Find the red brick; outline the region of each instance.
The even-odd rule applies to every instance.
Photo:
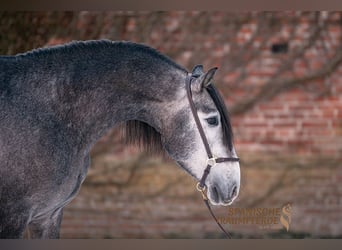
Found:
[[[309,98],[308,93],[303,92],[305,91],[300,90],[296,89],[298,90],[293,90],[289,92],[285,93],[281,95],[282,100],[287,101],[294,101],[301,102],[310,100],[310,96]]]
[[[263,128],[267,127],[268,123],[265,121],[258,121],[248,120],[243,122],[243,126],[248,127],[258,127]]]
[[[340,110],[338,110],[333,108],[327,108],[323,107],[325,108],[319,108],[322,113],[322,117],[327,118],[332,118],[337,117],[339,113],[342,113],[338,111]]]
[[[249,76],[251,77],[258,77],[262,78],[263,83],[265,80],[265,78],[269,78],[273,76],[276,70],[276,68],[271,68],[268,70],[261,70],[257,71],[253,70],[252,72],[249,72]],[[254,79],[256,78],[252,78]]]
[[[277,128],[278,127],[288,127],[289,129],[291,128],[295,128],[297,126],[297,122],[295,121],[283,121],[279,120],[277,121],[272,123],[273,127]]]
[[[284,104],[272,102],[273,103],[266,103],[268,104],[262,103],[264,104],[259,104],[258,107],[261,111],[269,111],[267,110],[278,111],[283,110],[285,109],[285,105]]]
[[[262,143],[270,145],[283,145],[284,143],[283,141],[279,140],[271,139],[267,138],[267,139],[262,140]]]
[[[288,129],[283,129],[281,130],[277,129],[276,133],[279,137],[283,137],[287,138],[291,133]]]
[[[314,104],[309,103],[305,102],[300,102],[302,103],[294,104],[290,104],[289,106],[289,110],[290,112],[297,111],[311,111],[315,108]]]
[[[327,128],[328,124],[327,122],[323,121],[314,121],[308,122],[310,121],[306,121],[302,123],[302,127],[305,128]]]

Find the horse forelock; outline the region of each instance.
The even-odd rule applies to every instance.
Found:
[[[232,152],[233,146],[233,133],[228,111],[223,99],[217,90],[213,85],[214,84],[211,84],[206,88],[210,96],[214,102],[217,109],[221,117],[222,128],[223,136],[223,142],[225,146],[227,146]]]

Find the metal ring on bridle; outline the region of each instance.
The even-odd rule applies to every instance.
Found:
[[[200,183],[199,181],[196,185],[196,189],[201,192],[204,192],[206,187],[205,186],[201,187],[200,184]]]
[[[201,192],[203,200],[206,201],[208,200],[208,198],[205,192],[206,186],[201,187],[200,184],[200,183],[199,181],[196,185],[196,189],[200,192]]]
[[[216,159],[218,158],[215,157],[211,157],[213,158],[208,158],[206,164],[211,166],[212,167],[216,165],[217,163]]]

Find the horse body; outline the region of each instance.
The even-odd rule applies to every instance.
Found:
[[[133,120],[141,122],[154,129],[153,133],[162,135],[165,148],[180,165],[185,164],[183,160],[191,154],[183,149],[194,144],[185,137],[191,138],[197,132],[185,130],[190,127],[185,122],[181,128],[173,117],[178,117],[183,121],[188,114],[182,109],[186,106],[184,84],[187,71],[150,48],[140,45],[124,42],[94,41],[92,42],[80,42],[49,49],[42,49],[12,57],[0,57],[0,179],[0,238],[16,238],[22,236],[27,225],[30,230],[30,236],[34,238],[58,238],[63,208],[77,193],[86,175],[90,162],[89,152],[97,140],[112,127],[122,122]],[[179,136],[174,134],[175,126],[180,131],[183,147],[174,148]]]

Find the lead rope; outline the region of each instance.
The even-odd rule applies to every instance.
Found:
[[[209,211],[215,221],[220,228],[228,239],[231,239],[232,237],[230,233],[224,229],[220,222],[219,222],[217,218],[213,212],[210,205],[207,197],[204,191],[206,189],[204,188],[200,190],[198,186],[200,185],[197,185],[197,190],[201,192],[203,200]]]
[[[197,184],[196,187],[199,192],[201,192],[203,200],[210,213],[214,219],[217,224],[228,239],[232,238],[231,234],[225,230],[213,212],[209,203],[208,197],[205,192],[206,187],[205,185],[205,181],[210,172],[211,167],[217,164],[217,163],[221,163],[227,161],[239,161],[239,158],[232,158],[234,157],[226,158],[214,158],[209,145],[202,126],[201,125],[195,106],[192,99],[191,86],[191,78],[193,77],[189,73],[186,78],[186,89],[189,102],[191,110],[201,137],[203,143],[208,157],[207,163],[207,167],[205,169],[201,179]]]

